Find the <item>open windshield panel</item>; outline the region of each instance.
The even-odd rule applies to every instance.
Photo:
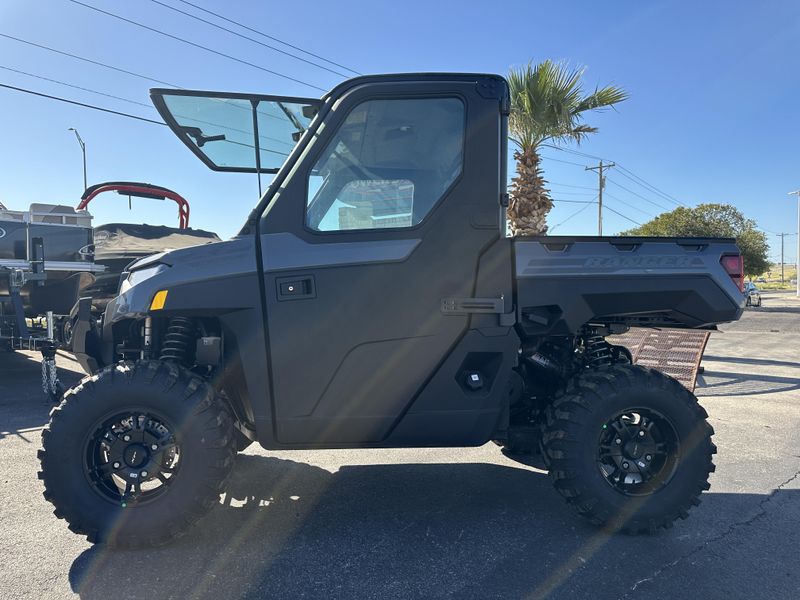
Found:
[[[155,106],[167,124],[185,145],[210,168],[218,171],[260,173],[277,173],[319,109],[320,101],[316,99],[167,89],[152,89],[150,93]]]

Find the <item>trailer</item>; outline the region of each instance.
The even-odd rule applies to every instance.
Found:
[[[55,371],[54,357],[56,349],[69,347],[70,341],[69,313],[83,290],[94,282],[94,275],[106,269],[94,263],[93,233],[90,213],[62,205],[35,203],[26,211],[10,210],[4,206],[0,207],[0,346],[8,350],[40,350],[43,354],[43,387],[55,398],[61,394]]]

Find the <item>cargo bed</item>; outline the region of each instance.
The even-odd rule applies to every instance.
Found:
[[[725,257],[738,261],[739,252],[733,239],[717,238],[587,237],[547,236],[514,239],[515,275],[518,322],[527,335],[570,335],[587,322],[660,327],[705,327],[738,319],[744,309],[745,297],[741,290],[741,273],[733,274],[726,269]]]

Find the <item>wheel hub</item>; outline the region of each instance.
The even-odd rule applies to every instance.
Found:
[[[638,437],[626,443],[623,447],[622,454],[627,458],[635,460],[655,451],[655,443],[652,439],[652,437],[648,435],[646,440]]]
[[[150,455],[148,450],[142,444],[131,444],[123,451],[123,459],[128,466],[134,468],[138,468],[142,466],[150,460]]]
[[[86,472],[95,489],[106,498],[123,506],[148,500],[163,492],[169,484],[179,464],[180,451],[170,427],[165,420],[155,415],[132,412],[119,414],[101,424],[89,439],[87,445]]]
[[[600,436],[597,462],[599,470],[608,483],[619,492],[628,495],[646,495],[652,493],[667,483],[671,478],[677,463],[678,438],[674,428],[668,420],[657,412],[645,409],[632,409],[619,413],[603,425]]]

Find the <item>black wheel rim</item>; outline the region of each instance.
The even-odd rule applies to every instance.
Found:
[[[653,410],[642,408],[632,408],[618,413],[603,425],[599,438],[599,448],[597,458],[597,464],[600,472],[608,484],[620,493],[631,496],[641,496],[651,494],[666,486],[673,476],[679,459],[679,438],[673,425],[665,416]]]
[[[94,490],[107,500],[124,508],[149,502],[166,492],[173,481],[181,463],[180,447],[176,440],[173,427],[165,418],[150,411],[138,411],[134,410],[115,414],[99,423],[88,438],[86,448],[85,473]]]

